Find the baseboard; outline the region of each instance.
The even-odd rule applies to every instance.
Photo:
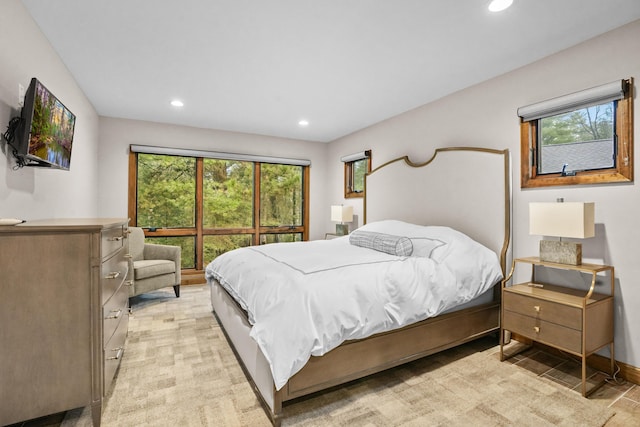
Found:
[[[635,384],[640,384],[640,368],[615,360],[616,368],[620,369],[619,373],[615,375]],[[594,368],[604,372],[609,372],[609,358],[596,354],[587,357],[587,363]]]
[[[619,371],[616,377],[624,379],[635,384],[640,385],[640,368],[615,360],[616,367]],[[610,361],[608,357],[602,356],[597,354],[593,354],[587,358],[588,365],[602,372],[609,372]],[[552,347],[537,342],[533,342],[533,346],[542,349],[548,353],[574,357],[576,357]],[[520,342],[530,344],[532,343],[532,341],[516,334],[512,334],[512,338]]]
[[[181,274],[181,285],[188,285],[205,284],[206,280],[204,275],[204,271],[185,271],[183,270]]]

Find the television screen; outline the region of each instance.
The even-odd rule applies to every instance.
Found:
[[[21,146],[18,155],[22,157],[22,163],[26,166],[35,166],[50,167],[68,170],[70,166],[72,147],[76,116],[61,103],[44,85],[35,78],[33,78],[26,93],[22,114],[24,130]]]

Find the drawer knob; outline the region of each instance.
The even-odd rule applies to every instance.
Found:
[[[124,237],[122,236],[113,236],[115,237],[111,237],[107,240],[112,241],[119,241],[123,240]]]
[[[110,350],[113,352],[117,352],[115,356],[107,357],[106,360],[117,360],[121,358],[124,350],[122,347],[120,347],[118,348]]]
[[[536,306],[538,305],[534,306],[534,310],[537,312],[540,312],[540,306]]]
[[[132,286],[133,284],[133,280],[127,280],[125,283],[126,286]]]
[[[535,325],[534,330],[536,333],[540,333],[540,327],[536,326]]]
[[[105,277],[105,279],[115,279],[119,277],[120,276],[120,272],[118,271],[116,272],[112,272],[108,273]]]

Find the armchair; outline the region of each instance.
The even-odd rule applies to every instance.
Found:
[[[138,227],[129,227],[130,232],[129,236],[130,268],[133,273],[129,296],[131,297],[169,286],[173,286],[176,297],[180,297],[181,265],[181,248],[176,246],[145,243],[144,231]]]

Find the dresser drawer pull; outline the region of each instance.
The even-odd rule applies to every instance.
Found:
[[[534,330],[536,333],[540,333],[540,327],[536,326],[535,325]]]
[[[126,259],[131,259],[132,257],[132,255],[130,254],[125,254],[123,257]]]
[[[128,286],[132,286],[133,284],[133,280],[127,280],[126,282],[125,280],[125,285]]]
[[[114,236],[116,237],[112,237],[108,238],[108,241],[120,241],[124,239],[124,236]]]
[[[105,276],[105,279],[115,279],[119,277],[120,276],[120,272],[118,271],[116,272],[111,272]]]
[[[538,305],[534,306],[534,310],[537,312],[540,312],[540,306],[536,306]]]
[[[119,347],[121,348],[112,349],[111,351],[113,352],[117,352],[115,356],[107,357],[106,360],[117,360],[121,358],[123,353],[123,347]]]
[[[114,310],[111,310],[109,315],[105,318],[108,319],[118,319],[122,313],[122,309],[118,309]]]

